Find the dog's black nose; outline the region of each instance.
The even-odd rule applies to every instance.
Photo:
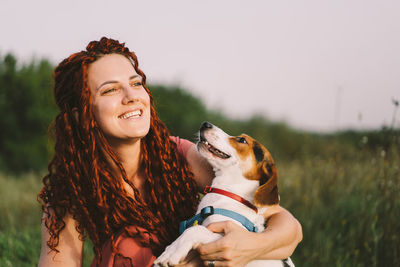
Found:
[[[211,123],[207,122],[203,122],[201,125],[200,130],[203,130],[212,128],[213,126]]]

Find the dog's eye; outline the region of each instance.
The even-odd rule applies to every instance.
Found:
[[[237,142],[245,144],[247,144],[247,142],[245,138],[243,137],[236,137]]]

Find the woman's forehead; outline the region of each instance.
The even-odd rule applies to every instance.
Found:
[[[101,84],[105,82],[110,80],[117,81],[123,80],[131,77],[137,74],[130,60],[126,57],[122,55],[118,54],[107,54],[89,65],[88,70],[88,80],[90,88],[97,88]]]

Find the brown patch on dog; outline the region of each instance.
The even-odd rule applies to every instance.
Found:
[[[279,194],[277,185],[278,175],[277,170],[272,157],[268,150],[258,142],[249,136],[242,134],[242,135],[230,138],[230,143],[237,152],[242,162],[243,175],[250,180],[258,180],[260,183],[260,187],[256,190],[254,202],[258,206],[269,206],[279,204]],[[244,138],[246,142],[244,144],[242,138]]]
[[[235,137],[231,137],[229,140],[229,141],[231,145],[237,152],[237,153],[242,161],[245,161],[251,154],[252,153],[251,148],[253,141],[254,140],[250,137],[244,134],[242,134],[240,135]],[[242,142],[244,139],[245,143]]]
[[[262,165],[263,166],[259,169],[260,175],[260,186],[257,190],[255,194],[254,201],[257,206],[269,206],[279,204],[279,195],[278,188],[277,184],[278,176],[277,170],[274,163],[269,161],[265,160]]]

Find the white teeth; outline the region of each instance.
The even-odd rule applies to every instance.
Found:
[[[133,117],[140,117],[141,115],[141,111],[139,110],[135,110],[137,111],[130,112],[125,114],[119,117],[122,119],[127,119]]]

